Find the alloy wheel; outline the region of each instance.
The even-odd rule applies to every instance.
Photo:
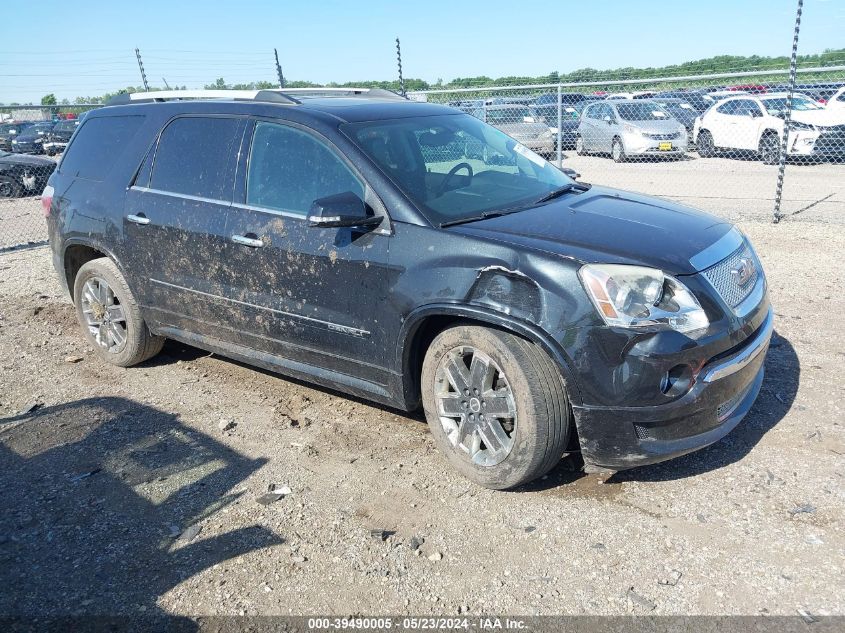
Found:
[[[517,415],[515,400],[511,387],[503,371],[489,356],[470,346],[462,346],[452,350],[443,356],[438,365],[435,376],[435,394],[438,413],[443,430],[454,449],[477,466],[494,466],[500,463],[510,454],[515,442]]]
[[[81,296],[82,310],[89,332],[100,347],[111,353],[120,353],[127,341],[126,318],[123,307],[114,291],[103,278],[94,276],[85,281]]]

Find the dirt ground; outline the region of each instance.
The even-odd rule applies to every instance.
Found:
[[[761,213],[739,219],[754,242],[768,274],[776,328],[762,393],[749,416],[729,437],[706,450],[660,465],[603,477],[582,474],[567,460],[547,477],[526,489],[499,493],[476,487],[454,473],[436,452],[423,419],[317,389],[174,343],[144,366],[124,370],[98,363],[78,331],[71,305],[61,296],[45,247],[0,254],[0,615],[69,614],[623,614],[845,614],[845,486],[843,286],[845,239],[841,224],[815,218],[810,210],[776,226]],[[270,489],[291,490],[266,506],[256,501]]]

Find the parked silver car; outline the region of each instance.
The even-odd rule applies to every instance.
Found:
[[[484,107],[485,122],[497,128],[527,147],[540,155],[549,156],[555,151],[555,136],[547,124],[536,121],[528,106],[517,104],[505,104],[501,105],[490,105]]]
[[[616,100],[592,103],[583,112],[580,120],[576,142],[576,151],[580,155],[592,152],[610,154],[616,162],[622,162],[632,156],[663,156],[679,158],[687,151],[687,133],[685,127],[664,108],[653,102],[641,100]]]

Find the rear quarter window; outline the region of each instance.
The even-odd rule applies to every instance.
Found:
[[[140,115],[89,118],[83,123],[66,151],[59,167],[59,174],[102,182],[125,151],[128,144],[138,131],[145,117]]]

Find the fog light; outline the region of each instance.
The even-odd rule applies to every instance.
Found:
[[[664,374],[660,383],[660,391],[665,395],[671,397],[676,397],[687,392],[691,386],[692,382],[692,368],[688,365],[676,365]]]

